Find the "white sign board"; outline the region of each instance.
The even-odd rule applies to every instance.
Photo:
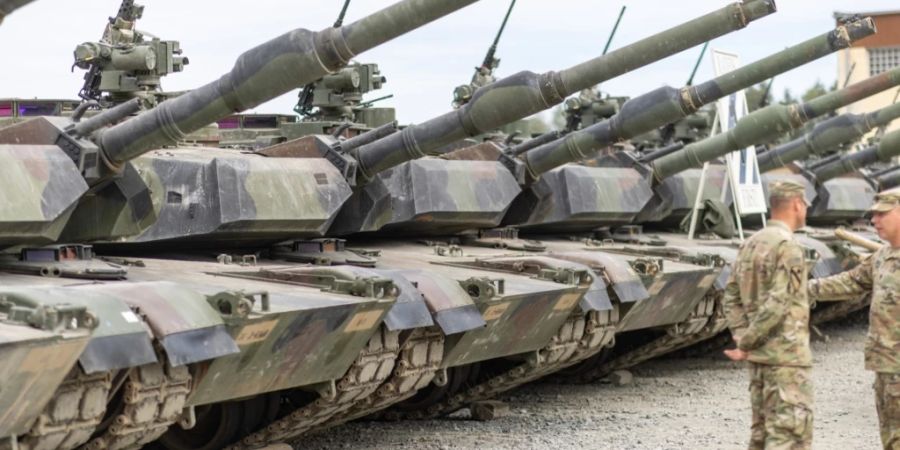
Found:
[[[744,149],[726,155],[726,162],[736,208],[739,215],[757,214],[764,214],[767,210],[766,202],[758,167],[755,148],[751,146]],[[734,127],[736,122],[748,113],[745,94],[742,90],[721,99],[716,102],[717,114],[717,123],[713,126],[721,133],[727,132]],[[737,55],[717,50],[712,50],[712,55],[715,76],[719,76],[740,67],[740,62]]]

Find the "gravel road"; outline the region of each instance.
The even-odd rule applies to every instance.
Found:
[[[654,360],[633,369],[634,383],[624,386],[602,385],[566,385],[547,382],[528,385],[500,398],[512,409],[508,416],[487,422],[471,421],[467,410],[443,420],[392,422],[358,422],[333,429],[323,434],[304,438],[300,444],[303,449],[328,448],[377,449],[405,447],[445,449],[524,448],[664,449],[744,449],[749,433],[750,413],[746,371],[742,364],[732,363],[714,353],[702,357]],[[821,330],[825,337],[814,340],[815,426],[814,449],[880,449],[872,389],[873,374],[863,370],[862,351],[866,325],[860,320],[825,326]]]

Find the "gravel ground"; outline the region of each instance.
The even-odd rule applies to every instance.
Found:
[[[698,449],[744,449],[749,433],[750,413],[746,371],[743,366],[712,354],[701,357],[652,361],[633,369],[634,384],[619,387],[607,384],[567,385],[546,382],[529,385],[500,397],[512,409],[508,416],[487,422],[471,421],[467,410],[443,420],[396,422],[357,422],[334,429],[321,435],[304,438],[299,444],[303,449],[326,448],[375,449],[405,447],[446,449],[493,448]],[[880,449],[871,383],[874,375],[863,370],[862,351],[866,324],[857,321],[826,326],[822,331],[825,337],[814,340],[815,426],[814,449]]]

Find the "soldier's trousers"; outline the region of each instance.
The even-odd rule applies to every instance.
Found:
[[[799,367],[776,366],[750,363],[750,391],[752,411],[751,438],[749,446],[750,450],[774,450],[778,449],[795,450],[811,448],[813,426],[813,390],[811,380],[811,367]]]
[[[892,373],[876,373],[875,385],[876,405],[879,420],[881,439],[885,450],[900,450],[900,374]]]

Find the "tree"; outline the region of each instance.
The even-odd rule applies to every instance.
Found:
[[[826,94],[828,91],[825,87],[821,80],[816,80],[815,84],[811,88],[807,89],[801,97],[803,101],[808,101],[819,96]]]

